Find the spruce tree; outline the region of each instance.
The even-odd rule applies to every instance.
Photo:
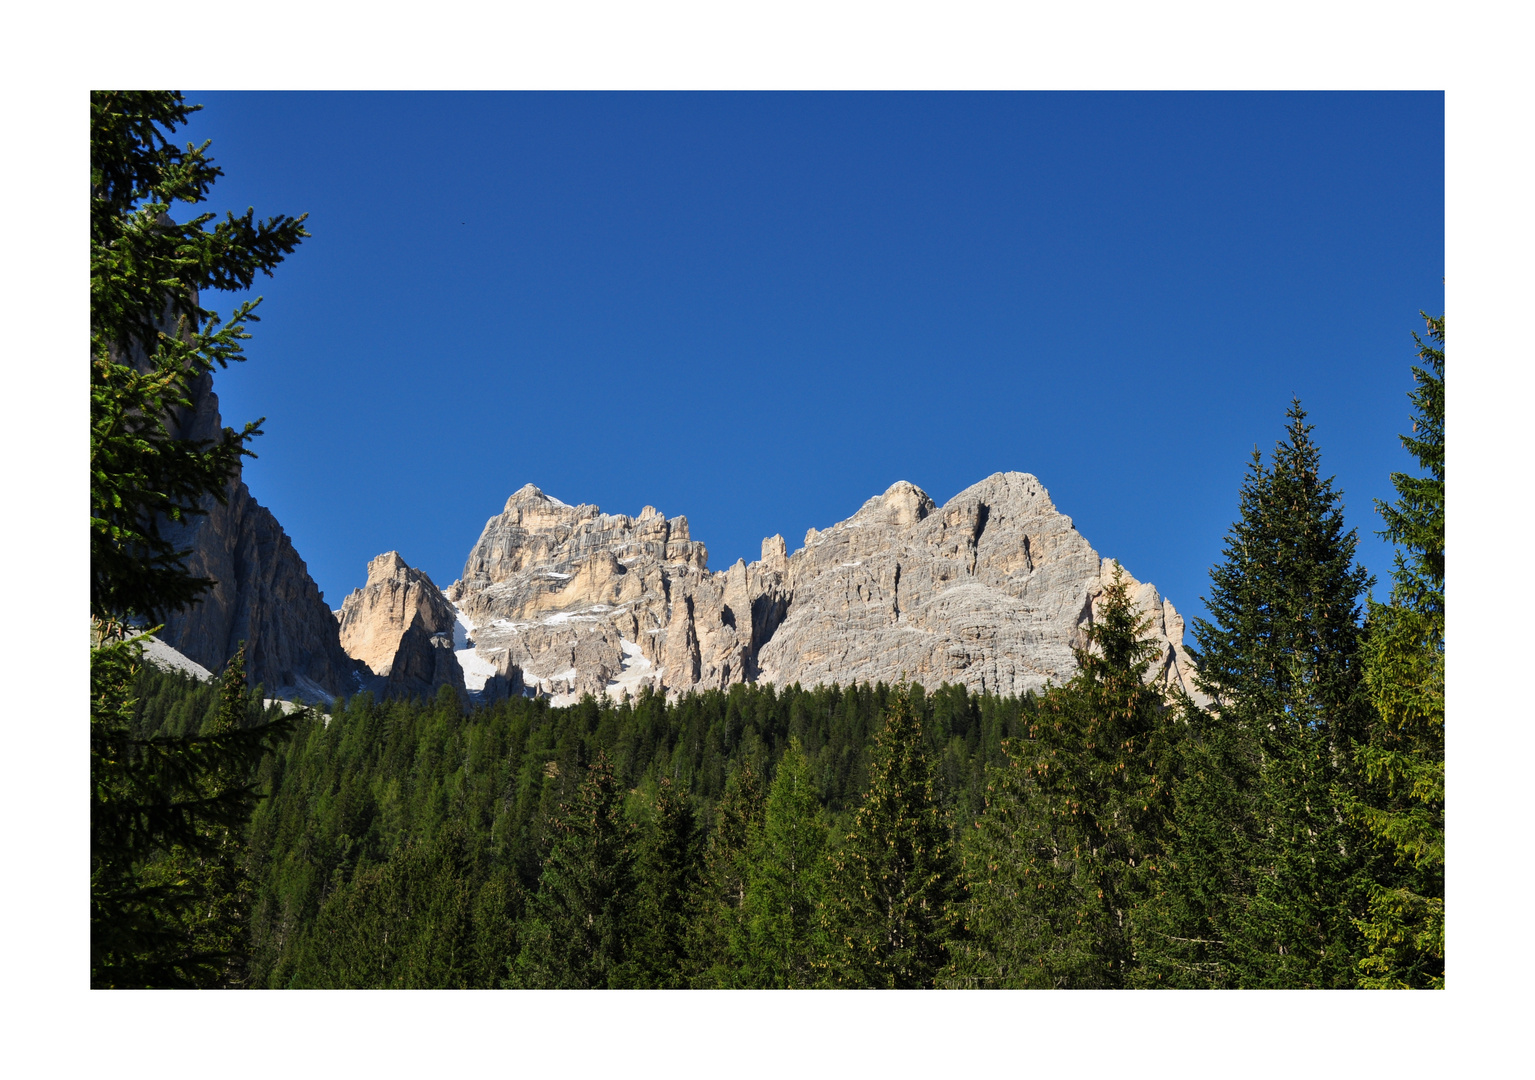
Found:
[[[243,830],[217,825],[209,829],[209,840],[216,846],[212,852],[200,855],[180,847],[174,848],[163,866],[155,868],[153,875],[161,881],[176,881],[191,886],[195,899],[184,916],[192,951],[218,963],[223,973],[203,985],[232,988],[245,984],[249,954],[251,890]],[[252,702],[246,683],[243,642],[223,673],[216,712],[203,725],[201,734],[210,736],[229,735],[244,727]],[[213,798],[229,788],[238,788],[250,780],[226,762],[208,777],[204,791]]]
[[[289,987],[341,989],[459,989],[472,987],[477,970],[472,869],[465,856],[461,837],[449,835],[435,842],[407,841],[396,847],[382,864],[364,867],[325,899],[300,945]]]
[[[1381,535],[1398,546],[1389,604],[1370,603],[1363,677],[1376,715],[1367,736],[1356,746],[1355,757],[1363,787],[1341,795],[1351,818],[1362,825],[1391,859],[1390,871],[1375,875],[1367,915],[1358,922],[1368,949],[1359,963],[1361,986],[1376,988],[1444,988],[1444,727],[1445,537],[1444,318],[1426,318],[1430,342],[1414,334],[1423,367],[1413,366],[1413,435],[1400,438],[1426,475],[1391,474],[1398,496],[1393,504],[1375,503],[1387,524]]]
[[[736,988],[750,985],[749,972],[753,950],[746,891],[750,876],[750,857],[763,824],[764,797],[758,777],[747,761],[728,778],[725,791],[715,810],[715,826],[707,844],[705,860],[704,898],[694,926],[691,950],[703,970],[694,979],[695,988]]]
[[[624,815],[622,794],[605,752],[600,750],[570,806],[562,806],[553,844],[543,866],[537,893],[530,899],[528,916],[521,931],[521,949],[512,966],[510,985],[529,988],[616,988],[629,985],[633,974],[629,946],[633,931],[635,880],[635,840],[633,826]]]
[[[822,900],[825,865],[826,829],[819,800],[812,783],[809,766],[798,738],[793,738],[780,761],[766,800],[764,822],[751,851],[745,902],[750,928],[750,982],[757,987],[787,989],[809,987],[816,982],[816,965],[826,952],[817,913]]]
[[[1245,900],[1252,895],[1253,853],[1259,835],[1255,789],[1261,762],[1255,739],[1223,713],[1206,711],[1183,695],[1174,706],[1180,719],[1173,730],[1170,803],[1158,854],[1147,863],[1143,898],[1131,914],[1136,962],[1128,985],[1161,988],[1220,989],[1242,985],[1228,957],[1228,944],[1238,941]]]
[[[632,946],[636,983],[646,987],[671,989],[689,987],[694,974],[689,938],[702,900],[703,866],[702,836],[688,792],[676,789],[669,778],[663,778],[658,786],[649,823],[638,848],[636,918]]]
[[[92,927],[93,986],[199,985],[210,976],[203,949],[188,937],[198,890],[187,881],[154,881],[141,876],[177,848],[201,858],[213,858],[212,836],[244,826],[254,790],[241,780],[207,795],[217,777],[248,777],[255,761],[289,729],[288,720],[185,738],[137,739],[132,730],[134,672],[141,662],[141,641],[131,630],[195,601],[212,582],[191,576],[164,526],[205,511],[210,499],[222,501],[260,421],[200,442],[181,431],[197,390],[216,368],[238,360],[259,300],[241,303],[225,322],[198,302],[201,290],[245,290],[284,259],[306,235],[301,218],[282,217],[256,222],[252,211],[205,228],[215,215],[203,213],[179,224],[169,216],[174,203],[201,204],[221,172],[201,147],[178,148],[170,137],[196,109],[175,92],[104,91],[90,94],[90,360]]]
[[[244,828],[257,798],[254,771],[261,758],[292,726],[292,718],[275,719],[252,727],[243,725],[248,699],[241,655],[227,668],[219,710],[206,731],[191,737],[134,735],[133,710],[139,638],[92,650],[91,978],[93,987],[190,987],[231,985],[240,980],[245,952]]]
[[[1155,646],[1143,640],[1147,622],[1136,610],[1118,565],[1082,648],[1075,650],[1078,672],[1066,686],[1051,688],[1043,697],[1026,739],[1007,742],[1008,766],[989,771],[985,811],[963,842],[964,922],[967,938],[956,942],[945,985],[996,987],[1112,988],[1127,985],[1135,965],[1131,915],[1143,895],[1148,866],[1158,853],[1167,808],[1175,714],[1145,681]]]
[[[308,235],[300,218],[283,216],[256,222],[252,210],[205,228],[216,216],[205,212],[178,224],[169,215],[175,204],[201,204],[222,172],[206,154],[207,146],[178,148],[171,136],[201,106],[187,105],[179,92],[101,91],[90,94],[91,128],[91,607],[93,617],[111,622],[137,615],[153,620],[196,599],[212,582],[192,577],[182,565],[184,555],[162,531],[164,523],[204,512],[207,499],[223,500],[249,440],[260,433],[258,420],[238,432],[226,428],[214,442],[181,438],[180,421],[199,383],[215,369],[243,359],[242,345],[261,299],[240,303],[226,321],[198,303],[201,290],[247,291],[258,273],[268,274]]]
[[[1339,987],[1352,985],[1361,942],[1353,920],[1362,910],[1370,858],[1358,828],[1343,819],[1334,791],[1353,782],[1352,747],[1364,730],[1369,711],[1361,680],[1360,602],[1373,580],[1354,560],[1356,534],[1345,528],[1341,494],[1320,473],[1320,454],[1298,400],[1289,409],[1287,438],[1278,444],[1269,467],[1256,451],[1241,493],[1241,517],[1229,533],[1222,562],[1211,570],[1212,589],[1206,603],[1214,621],[1196,619],[1194,632],[1201,656],[1199,686],[1215,699],[1214,713],[1236,736],[1251,739],[1258,757],[1254,810],[1256,840],[1248,852],[1246,869],[1235,876],[1250,883],[1249,895],[1227,898],[1222,922],[1231,929],[1222,946],[1229,976],[1237,986]]]
[[[920,720],[912,706],[910,687],[902,684],[888,700],[884,724],[870,756],[868,787],[855,813],[851,829],[842,845],[831,853],[823,927],[828,939],[827,954],[819,965],[821,982],[831,986],[892,989],[929,987],[946,962],[951,902],[956,891],[948,821],[935,798],[932,767],[924,749]]]

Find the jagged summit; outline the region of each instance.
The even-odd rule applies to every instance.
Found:
[[[567,504],[556,498],[547,494],[535,485],[531,483],[526,483],[508,498],[505,508],[508,512],[515,506],[521,504],[544,504],[557,508],[569,508]]]
[[[781,534],[763,539],[760,560],[710,572],[706,547],[689,536],[686,517],[669,518],[649,505],[636,517],[561,503],[529,483],[511,495],[502,513],[488,520],[457,582],[441,595],[452,616],[437,611],[432,627],[452,623],[456,655],[470,687],[549,695],[562,705],[585,693],[636,693],[645,685],[673,694],[758,680],[807,685],[912,678],[931,686],[948,681],[999,694],[1020,693],[1069,678],[1076,668],[1071,648],[1081,644],[1113,569],[1055,508],[1044,486],[1030,473],[992,474],[939,506],[925,491],[899,480],[840,523],[807,532],[804,545],[791,555]],[[1132,593],[1163,652],[1153,676],[1165,684],[1193,691],[1181,617],[1153,586],[1132,580]],[[381,581],[408,581],[398,555],[389,552],[370,563],[370,589],[377,565]]]
[[[359,679],[358,688],[375,688],[387,696],[410,697],[429,695],[443,684],[465,689],[464,676],[452,646],[456,612],[427,574],[408,565],[398,551],[389,551],[369,561],[366,585],[347,596],[337,617],[340,642],[348,655],[363,663],[371,674],[385,681],[377,687],[365,677]]]

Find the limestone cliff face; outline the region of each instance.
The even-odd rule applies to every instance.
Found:
[[[1019,694],[1069,679],[1077,669],[1070,649],[1080,644],[1114,570],[1057,510],[1035,476],[1000,472],[970,487],[939,507],[921,490],[902,482],[867,503],[852,517],[824,531],[811,530],[804,547],[790,558],[786,584],[793,599],[782,625],[757,655],[761,677],[779,684],[910,678],[931,687],[945,681],[999,694]],[[1155,675],[1163,684],[1191,690],[1192,663],[1182,644],[1182,620],[1154,587],[1131,579],[1131,595],[1153,624],[1148,635],[1161,649]]]
[[[207,496],[199,503],[205,514],[190,516],[180,524],[161,520],[161,533],[188,554],[183,564],[192,575],[213,580],[215,584],[189,607],[169,614],[159,638],[180,656],[209,671],[220,672],[243,640],[249,683],[263,685],[270,697],[322,703],[340,692],[354,692],[357,666],[341,649],[335,620],[291,541],[273,515],[253,498],[238,471],[225,490],[225,502]],[[211,373],[204,372],[189,390],[190,406],[175,409],[166,418],[167,433],[175,439],[217,440],[223,427]],[[116,356],[146,372],[150,363],[143,349],[137,346]],[[159,327],[165,333],[176,333],[176,323],[167,312]]]
[[[367,583],[347,596],[338,615],[340,644],[347,654],[385,681],[382,692],[390,697],[413,697],[433,694],[442,684],[465,690],[464,676],[452,647],[456,611],[426,574],[409,566],[398,552],[390,551],[369,562]]]
[[[180,547],[192,549],[185,563],[192,575],[214,579],[215,585],[192,606],[169,616],[161,638],[174,649],[212,672],[220,671],[244,640],[248,681],[265,686],[268,696],[316,702],[356,689],[353,674],[357,666],[340,646],[335,619],[290,540],[271,512],[256,501],[238,476],[226,490],[227,502],[205,499],[206,515],[191,516],[185,524],[169,526],[165,531]],[[215,439],[222,426],[211,375],[203,375],[197,386],[192,408],[173,418],[170,427],[175,438]]]
[[[602,514],[595,505],[567,506],[527,484],[487,524],[448,597],[459,610],[462,658],[499,675],[513,692],[547,693],[563,704],[586,692],[615,694],[649,684],[672,695],[760,679],[781,685],[912,679],[932,688],[945,681],[1000,694],[1020,693],[1067,680],[1076,671],[1071,646],[1081,644],[1112,573],[1112,562],[1101,558],[1054,506],[1041,483],[1029,474],[999,472],[939,506],[923,491],[904,481],[865,503],[852,517],[823,531],[812,529],[792,556],[780,535],[763,540],[761,560],[710,573],[705,546],[689,537],[685,518],[668,519],[649,506],[636,517]],[[1163,685],[1192,690],[1192,663],[1182,644],[1183,620],[1153,586],[1131,580],[1131,590],[1161,654],[1153,675]]]
[[[247,675],[251,684],[263,684],[269,697],[311,701],[327,700],[339,692],[355,692],[352,676],[356,666],[340,647],[335,619],[290,540],[272,514],[252,498],[244,482],[232,484],[225,505],[209,499],[207,515],[192,518],[178,534],[178,541],[193,550],[185,564],[193,574],[216,582],[194,605],[170,616],[160,637],[179,652],[212,671],[220,671],[244,640]]]
[[[674,611],[686,611],[692,594],[721,592],[708,571],[705,546],[690,539],[685,518],[668,519],[649,506],[636,517],[603,514],[592,505],[572,507],[546,496],[530,483],[511,496],[502,513],[488,522],[466,563],[462,579],[447,591],[463,616],[473,649],[518,691],[544,692],[563,700],[586,692],[601,693],[611,684],[637,691],[642,684],[658,685],[660,669],[667,664],[666,641],[684,641],[686,633],[666,634]],[[729,642],[710,640],[709,660],[718,666],[742,663],[732,632]],[[732,680],[715,672],[721,686]]]

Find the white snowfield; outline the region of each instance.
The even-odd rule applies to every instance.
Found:
[[[620,642],[623,655],[622,670],[616,678],[608,681],[604,693],[620,702],[626,692],[631,699],[638,697],[642,681],[648,676],[654,677],[652,685],[658,684],[665,668],[658,668],[644,656],[639,645],[621,637]]]
[[[493,664],[479,655],[472,642],[475,623],[453,604],[455,614],[454,637],[454,651],[463,672],[466,689],[475,692],[483,691],[486,682],[498,672]]]

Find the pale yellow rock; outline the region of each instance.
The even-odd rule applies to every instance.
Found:
[[[410,567],[398,552],[391,551],[378,556],[369,562],[367,583],[346,598],[339,613],[341,645],[347,654],[361,661],[376,675],[389,675],[402,639],[418,615],[427,634],[452,633],[453,617],[451,608],[427,575]]]

